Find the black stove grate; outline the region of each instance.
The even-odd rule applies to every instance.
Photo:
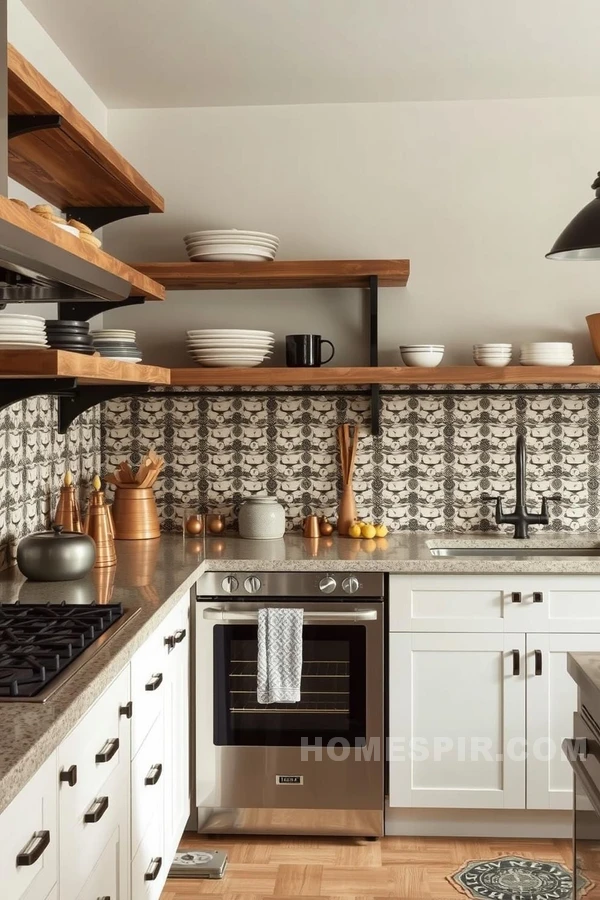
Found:
[[[64,604],[16,604],[0,604],[0,698],[31,698],[41,692],[58,674],[62,672],[124,614],[121,604],[96,605]]]

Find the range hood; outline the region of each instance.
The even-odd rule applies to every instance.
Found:
[[[121,301],[130,296],[130,284],[126,280],[5,220],[0,219],[0,303],[31,301],[40,302],[54,302],[73,300]],[[7,59],[7,0],[0,0],[0,194],[8,195],[8,82]]]

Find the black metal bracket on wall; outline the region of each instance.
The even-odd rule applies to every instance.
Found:
[[[150,207],[146,205],[144,206],[129,206],[115,207],[105,206],[91,207],[69,206],[64,208],[63,212],[69,219],[72,218],[86,225],[93,231],[113,222],[137,215],[145,215],[150,213]]]
[[[58,302],[58,319],[79,320],[86,321],[95,316],[105,312],[130,306],[143,304],[145,301],[145,297],[139,296],[133,296],[121,301],[117,301],[113,302],[109,301],[75,301],[71,302],[67,301]]]
[[[38,130],[44,130],[58,128],[62,126],[62,119],[60,115],[56,114],[43,115],[41,114],[9,114],[7,118],[7,123],[8,139]]]
[[[80,414],[105,401],[124,396],[135,396],[149,392],[149,385],[87,385],[76,385],[76,390],[66,396],[61,396],[59,400],[58,413],[58,432],[64,435],[72,423]]]
[[[0,380],[0,411],[20,401],[42,395],[56,396],[60,398],[72,397],[77,385],[76,379],[55,378],[45,379],[4,379]]]
[[[379,364],[378,341],[378,295],[379,281],[378,276],[372,274],[369,278],[369,287],[368,291],[369,299],[369,365],[376,368]],[[373,384],[370,389],[371,407],[371,434],[378,437],[381,433],[380,414],[381,410],[380,391],[380,384]]]

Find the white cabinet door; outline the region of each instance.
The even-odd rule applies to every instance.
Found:
[[[532,809],[571,809],[573,801],[573,775],[571,766],[561,752],[562,739],[573,734],[573,714],[577,708],[577,685],[567,672],[567,654],[572,651],[597,651],[600,646],[600,636],[592,634],[541,634],[527,634],[527,808]]]
[[[504,808],[520,809],[525,807],[525,636],[518,634],[397,634],[390,634],[389,724],[390,728],[389,798],[391,807]]]
[[[121,865],[121,855],[124,851],[120,829],[116,828],[99,858],[84,886],[77,895],[77,900],[128,900],[129,894],[124,892],[120,883],[119,872]]]
[[[559,634],[574,633],[585,634],[600,633],[600,604],[598,600],[600,593],[600,580],[599,576],[581,575],[547,575],[534,577],[538,594],[536,607],[538,611],[540,624],[527,628],[532,632],[547,632]]]

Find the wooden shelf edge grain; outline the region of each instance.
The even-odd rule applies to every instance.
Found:
[[[47,349],[43,350],[0,350],[0,379],[59,378],[75,378],[82,384],[135,384],[166,385],[170,384],[170,370],[166,368],[141,364],[129,363],[59,350]]]
[[[130,283],[132,296],[143,296],[150,300],[164,300],[165,294],[164,287],[117,259],[72,235],[3,196],[0,196],[0,217],[14,225],[27,231],[74,254],[103,269],[123,278]]]
[[[390,367],[323,367],[315,369],[301,368],[270,368],[266,367],[244,368],[171,368],[171,384],[179,386],[264,386],[340,385],[359,384],[403,385],[424,384],[445,386],[479,384],[579,384],[600,383],[600,365],[595,366],[541,367],[518,366],[502,368],[467,366],[428,368]]]
[[[406,286],[410,272],[410,261],[405,259],[388,260],[277,260],[270,262],[198,262],[144,262],[130,264],[136,269],[171,290],[265,289],[350,287],[369,288],[369,276],[378,276],[379,287]]]
[[[151,212],[163,212],[164,199],[143,177],[69,101],[26,59],[9,43],[8,48],[8,112],[18,114],[58,114],[63,118],[60,128],[19,135],[9,141],[9,175],[63,210],[68,206],[148,206]]]

